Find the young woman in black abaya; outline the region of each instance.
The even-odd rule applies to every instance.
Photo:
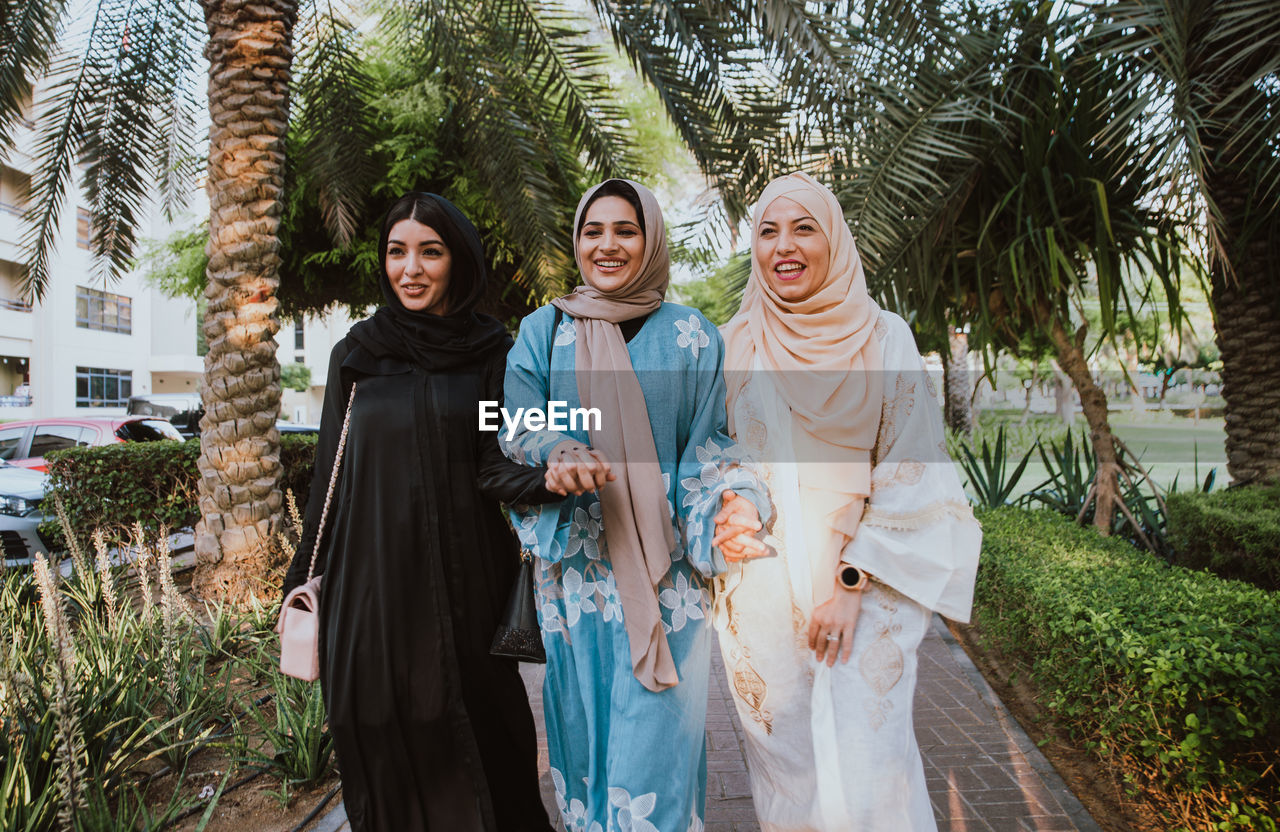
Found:
[[[354,832],[517,832],[550,830],[537,785],[535,728],[515,660],[490,657],[489,647],[518,566],[518,546],[497,504],[533,504],[561,499],[544,488],[544,470],[514,464],[502,456],[495,434],[478,432],[478,401],[502,401],[505,357],[512,341],[498,320],[474,311],[487,278],[478,231],[454,205],[437,195],[411,192],[393,204],[383,224],[380,243],[384,305],[333,348],[304,534],[283,585],[285,593],[305,580],[313,548],[319,546],[316,573],[324,575],[320,613],[320,676],[341,773],[346,810]],[[353,382],[356,386],[346,446],[323,540],[314,539]]]

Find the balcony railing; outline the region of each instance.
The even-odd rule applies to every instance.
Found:
[[[5,396],[0,396],[0,407],[28,407],[32,405],[34,398],[30,395],[7,395]]]
[[[6,298],[0,298],[0,309],[22,312],[31,312],[33,307],[31,303],[23,300],[10,299]]]
[[[0,212],[19,217],[23,216],[24,210],[21,206],[1,200],[0,201]]]

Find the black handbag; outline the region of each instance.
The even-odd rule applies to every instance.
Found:
[[[497,628],[490,650],[491,655],[535,663],[546,663],[546,657],[538,621],[533,586],[533,556],[527,549],[521,552],[521,563],[507,603],[505,612]]]

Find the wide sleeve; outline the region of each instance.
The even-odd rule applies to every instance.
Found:
[[[515,413],[517,408],[546,408],[549,400],[552,328],[555,315],[553,307],[545,306],[528,315],[522,322],[516,342],[507,355],[502,402],[509,413]],[[553,495],[554,500],[535,505],[512,505],[511,520],[521,544],[546,562],[557,562],[563,556],[564,546],[556,537],[561,513],[572,501]],[[528,431],[521,424],[510,437],[504,425],[498,434],[498,445],[503,454],[517,464],[543,472],[548,452],[568,436],[550,430]]]
[[[545,467],[527,467],[507,458],[500,447],[497,432],[477,431],[478,486],[481,493],[493,500],[511,505],[531,505],[559,501],[561,497],[545,488]],[[504,402],[505,357],[499,357],[485,366],[484,397],[487,401]]]
[[[896,316],[883,312],[880,327],[885,365],[885,391],[879,434],[873,459],[871,494],[857,533],[842,552],[842,560],[860,568],[929,609],[962,623],[969,620],[982,535],[946,446],[943,423],[933,386],[906,323]]]
[[[319,554],[316,559],[315,574],[324,574],[328,548],[316,539],[320,519],[332,472],[351,385],[343,382],[340,369],[350,350],[344,338],[334,346],[331,352],[319,431],[316,446],[312,480],[300,540],[283,582],[282,591],[284,595],[306,581],[312,553],[320,545]],[[335,499],[331,508],[339,502]]]
[[[516,342],[507,356],[504,390],[505,409],[512,414],[531,408],[547,410],[550,397],[550,364],[555,308],[544,306],[527,316],[522,323]],[[507,457],[520,464],[531,466],[545,466],[549,452],[563,441],[574,439],[585,443],[587,439],[551,430],[528,430],[522,420],[510,435],[505,424],[498,430],[500,448]],[[573,322],[567,319],[562,323],[572,330]]]
[[[715,533],[714,517],[720,510],[722,492],[731,488],[752,502],[759,512],[762,525],[767,525],[772,516],[772,506],[766,489],[727,432],[726,393],[723,372],[724,345],[719,332],[698,312],[680,323],[683,342],[700,344],[693,361],[695,408],[686,443],[680,451],[677,468],[675,501],[689,561],[703,575],[709,578],[726,570],[726,563],[719,547],[710,545]]]

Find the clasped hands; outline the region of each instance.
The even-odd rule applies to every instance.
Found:
[[[612,473],[609,463],[602,453],[580,442],[567,440],[556,445],[548,456],[547,469],[544,480],[546,489],[561,496],[580,495],[590,491],[597,491],[608,482],[616,480],[617,476]]]

